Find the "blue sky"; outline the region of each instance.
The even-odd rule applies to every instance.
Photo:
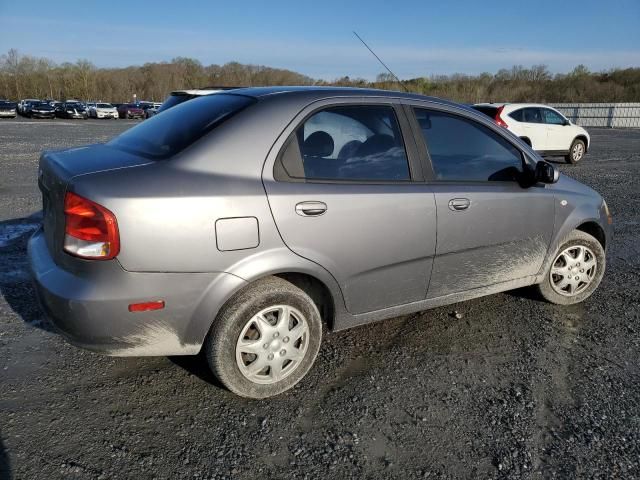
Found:
[[[100,66],[122,66],[169,60],[177,56],[195,57],[205,64],[237,61],[292,69],[316,78],[332,79],[344,75],[371,79],[383,69],[351,33],[355,29],[401,78],[439,74],[492,72],[515,65],[547,64],[553,72],[566,72],[581,62],[593,70],[640,65],[640,0],[599,0],[423,1],[336,1],[332,0],[188,2],[139,0],[33,0],[0,0],[0,53],[16,47],[21,53],[48,57],[58,62],[85,58]]]

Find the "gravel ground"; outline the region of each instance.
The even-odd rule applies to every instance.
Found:
[[[526,290],[501,294],[328,335],[313,370],[294,390],[267,401],[247,401],[221,389],[198,357],[122,359],[104,357],[76,349],[48,330],[35,303],[26,271],[25,242],[37,224],[40,202],[35,179],[39,150],[103,141],[136,122],[122,121],[0,121],[0,461],[0,478],[32,479],[155,478],[321,478],[640,478],[640,327],[638,323],[640,308],[640,131],[592,130],[593,149],[578,167],[558,164],[563,171],[603,193],[614,215],[615,238],[609,253],[608,271],[599,290],[584,304],[563,308],[538,301]]]

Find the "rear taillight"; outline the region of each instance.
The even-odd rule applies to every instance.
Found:
[[[116,218],[113,213],[98,204],[71,192],[67,192],[64,199],[65,229],[64,250],[73,255],[87,259],[106,260],[114,258],[120,251],[119,233]]]
[[[501,114],[504,108],[504,106],[502,106],[497,109],[496,114],[494,119],[496,124],[502,127],[507,128],[508,128],[508,126],[506,122],[501,118]]]

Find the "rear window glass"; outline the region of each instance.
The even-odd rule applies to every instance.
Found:
[[[154,159],[164,159],[175,155],[229,118],[236,113],[255,102],[254,98],[237,95],[212,95],[198,98],[178,106],[160,115],[155,116],[123,133],[106,144],[107,145]]]
[[[185,94],[171,94],[158,109],[158,113],[162,112],[171,108],[186,101],[197,97],[195,95]]]
[[[510,117],[519,122],[524,122],[524,109],[519,109],[508,114]]]

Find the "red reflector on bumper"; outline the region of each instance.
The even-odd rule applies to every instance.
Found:
[[[152,302],[147,302],[131,304],[129,305],[128,310],[131,312],[139,312],[155,310],[163,309],[165,306],[165,301],[150,301]]]

